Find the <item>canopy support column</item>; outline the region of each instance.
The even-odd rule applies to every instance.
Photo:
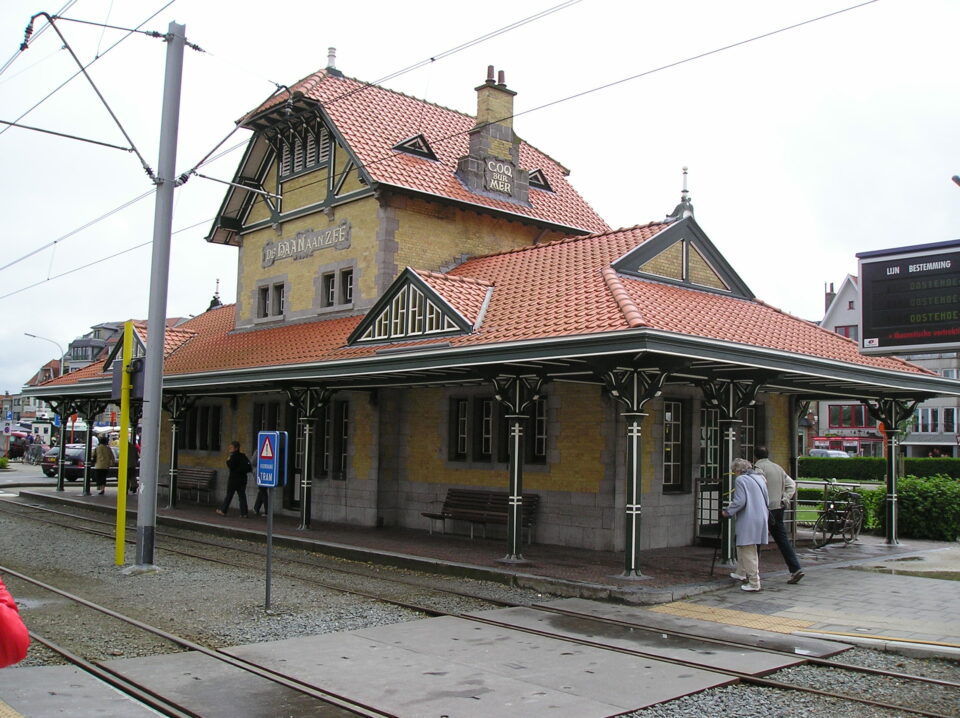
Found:
[[[288,396],[289,402],[298,412],[298,422],[302,427],[303,449],[300,506],[300,522],[299,529],[306,530],[311,527],[312,477],[315,468],[313,458],[315,434],[318,420],[322,418],[327,407],[336,391],[323,387],[287,387],[285,390]]]
[[[661,394],[662,387],[668,376],[668,372],[630,368],[614,368],[602,374],[606,389],[626,409],[620,414],[626,419],[626,437],[625,544],[625,562],[623,578],[639,579],[648,578],[642,574],[639,563],[641,539],[642,486],[641,460],[642,438],[642,422],[647,415],[641,409],[651,399]]]
[[[177,478],[179,463],[179,454],[182,431],[186,416],[193,408],[197,400],[197,396],[188,396],[180,394],[171,394],[163,399],[164,408],[170,414],[171,430],[171,452],[168,485],[168,509],[176,508],[177,498]]]
[[[540,397],[543,381],[541,377],[499,376],[491,379],[495,392],[495,399],[507,410],[508,433],[509,489],[507,527],[507,554],[500,560],[505,563],[526,563],[522,553],[522,531],[523,505],[522,486],[525,449],[524,425],[527,418],[526,409]]]
[[[720,462],[721,506],[732,498],[733,486],[733,477],[730,468],[736,453],[738,433],[743,420],[738,418],[741,411],[755,403],[757,393],[762,383],[761,379],[752,379],[745,381],[737,381],[710,379],[700,383],[706,403],[709,407],[718,411],[720,423],[723,427],[720,448]],[[720,542],[720,562],[727,567],[734,566],[736,559],[735,538],[733,528],[733,519],[718,517],[721,529]]]
[[[875,401],[864,401],[869,413],[884,425],[885,444],[886,472],[885,531],[887,545],[898,545],[898,501],[897,492],[900,424],[911,417],[920,402],[915,400],[909,401],[882,398]]]

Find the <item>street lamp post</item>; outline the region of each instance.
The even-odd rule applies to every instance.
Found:
[[[59,352],[59,375],[63,377],[63,372],[64,366],[63,359],[64,353],[60,345],[55,341],[51,339],[33,334],[32,333],[24,332],[25,335],[32,338],[35,338],[47,341],[53,344],[58,348]]]

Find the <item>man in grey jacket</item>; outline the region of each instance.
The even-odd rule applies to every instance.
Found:
[[[769,529],[791,574],[788,583],[794,584],[800,581],[804,575],[792,544],[787,534],[783,519],[785,508],[796,494],[796,483],[779,465],[770,460],[767,446],[757,446],[754,452],[756,469],[763,473],[767,483],[769,502]]]

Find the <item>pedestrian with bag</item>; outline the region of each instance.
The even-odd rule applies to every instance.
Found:
[[[782,467],[769,459],[769,452],[766,446],[757,446],[754,452],[756,468],[763,473],[767,484],[769,503],[769,531],[777,545],[791,575],[786,583],[797,584],[805,575],[798,560],[793,546],[787,533],[784,521],[785,510],[792,500],[796,492],[796,483],[785,471]]]
[[[226,464],[229,470],[226,496],[220,507],[215,510],[218,515],[226,516],[233,498],[234,493],[238,494],[240,514],[240,518],[248,518],[248,508],[246,492],[247,475],[253,471],[252,464],[246,455],[240,451],[240,442],[232,441],[229,447],[229,453]]]
[[[93,468],[94,478],[99,495],[104,495],[108,472],[113,465],[114,461],[114,457],[106,436],[101,435],[98,439],[98,444],[94,453],[94,464]]]
[[[736,572],[730,574],[732,578],[742,581],[741,590],[755,592],[762,590],[759,575],[759,546],[769,541],[768,526],[769,517],[767,487],[763,476],[756,471],[748,459],[738,458],[732,462],[731,469],[736,476],[733,496],[726,508],[721,511],[723,517],[730,518],[736,516],[735,535],[737,550],[737,561]]]

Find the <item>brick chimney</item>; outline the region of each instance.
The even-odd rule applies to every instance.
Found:
[[[824,310],[825,314],[828,311],[836,296],[836,293],[834,289],[834,284],[830,283],[828,288],[825,282],[825,305]]]
[[[512,123],[514,91],[507,89],[503,71],[499,71],[496,82],[494,78],[494,68],[491,64],[488,68],[486,81],[477,88],[477,121],[475,127],[470,131],[469,154],[458,160],[457,176],[470,191],[506,200],[527,204],[529,191],[528,172],[519,168],[519,140],[514,133]]]

